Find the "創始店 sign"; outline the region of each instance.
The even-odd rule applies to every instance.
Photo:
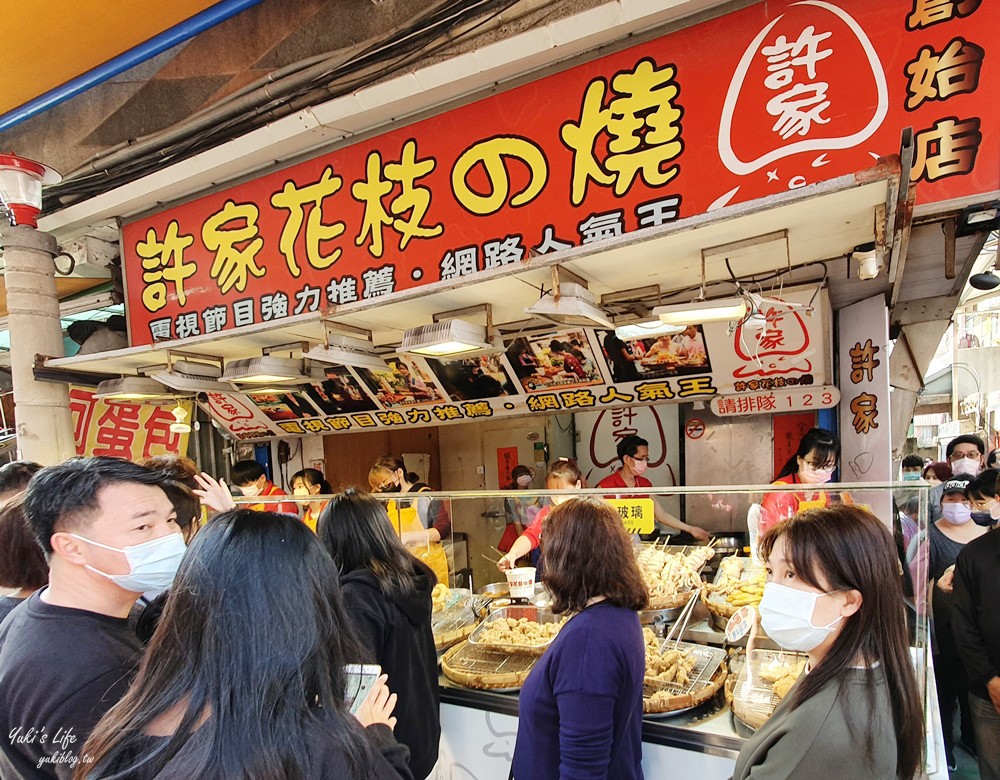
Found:
[[[125,225],[122,233],[131,343],[139,345],[225,332],[331,310],[336,305],[385,299],[399,292],[509,266],[514,271],[524,259],[794,189],[870,167],[874,158],[898,153],[902,128],[914,129],[915,163],[911,176],[924,203],[1000,190],[1000,109],[994,30],[1000,29],[1000,3],[974,0],[783,1],[761,3],[531,82]]]
[[[512,341],[504,353],[468,358],[435,359],[404,355],[388,358],[388,371],[329,365],[321,381],[252,393],[207,393],[205,406],[219,424],[236,439],[250,439],[436,425],[510,416],[572,412],[710,399],[757,399],[763,396],[794,397],[787,394],[800,390],[796,403],[773,412],[825,407],[832,371],[827,293],[807,289],[783,294],[781,300],[768,300],[763,308],[764,322],[737,326],[731,323],[710,323],[659,337],[621,341],[612,331],[570,329]]]

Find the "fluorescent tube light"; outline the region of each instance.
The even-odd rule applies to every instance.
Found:
[[[684,326],[665,324],[657,318],[616,326],[615,333],[617,337],[624,340],[632,340],[657,337],[667,335],[673,335],[684,331]]]
[[[655,308],[653,312],[664,324],[687,326],[715,322],[734,321],[742,319],[747,314],[747,302],[742,298],[736,297],[664,306]]]

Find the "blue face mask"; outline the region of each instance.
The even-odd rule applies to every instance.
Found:
[[[907,472],[902,474],[902,481],[917,481],[921,479],[921,476],[919,472]]]
[[[990,527],[1000,521],[1000,502],[995,501],[992,505],[990,511],[971,511],[971,519],[979,526],[986,527]]]

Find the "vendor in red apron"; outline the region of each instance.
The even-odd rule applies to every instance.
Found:
[[[603,488],[641,488],[652,487],[652,483],[643,476],[648,466],[649,450],[647,441],[635,434],[622,437],[617,446],[617,455],[622,464],[621,468],[600,481],[596,487]],[[709,533],[703,529],[683,522],[666,512],[654,498],[653,503],[655,520],[660,524],[689,534],[699,541],[707,541],[710,537]],[[629,495],[628,498],[647,498],[648,496]]]
[[[235,463],[232,468],[232,480],[245,497],[279,497],[288,495],[285,491],[275,485],[267,478],[265,470],[261,464],[253,460],[243,460]],[[299,515],[298,505],[291,502],[284,502],[278,501],[264,501],[248,505],[241,504],[240,507],[254,510]]]
[[[801,484],[809,487],[801,491],[774,492],[766,494],[761,503],[760,535],[778,523],[804,510],[825,507],[830,503],[830,497],[825,491],[816,489],[816,486],[829,482],[838,465],[840,454],[840,443],[834,432],[821,428],[814,428],[807,432],[800,442],[796,454],[789,459],[772,484],[777,485],[788,485]],[[840,496],[845,503],[853,503],[846,493]]]
[[[407,549],[434,571],[438,582],[450,585],[447,555],[441,541],[450,537],[451,521],[447,507],[442,501],[416,497],[411,499],[390,500],[386,504],[386,509],[394,529]],[[431,491],[431,487],[419,480],[416,475],[406,471],[402,458],[386,455],[379,458],[369,471],[369,482],[371,490],[376,493],[419,493]]]

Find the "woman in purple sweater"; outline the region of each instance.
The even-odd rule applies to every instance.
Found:
[[[571,616],[529,676],[520,694],[519,726],[513,763],[514,780],[576,780],[580,779],[641,780],[642,689],[645,666],[644,644],[637,612],[647,605],[648,595],[619,514],[602,500],[573,499],[555,508],[549,516],[545,533],[546,583],[553,596],[553,611]]]

